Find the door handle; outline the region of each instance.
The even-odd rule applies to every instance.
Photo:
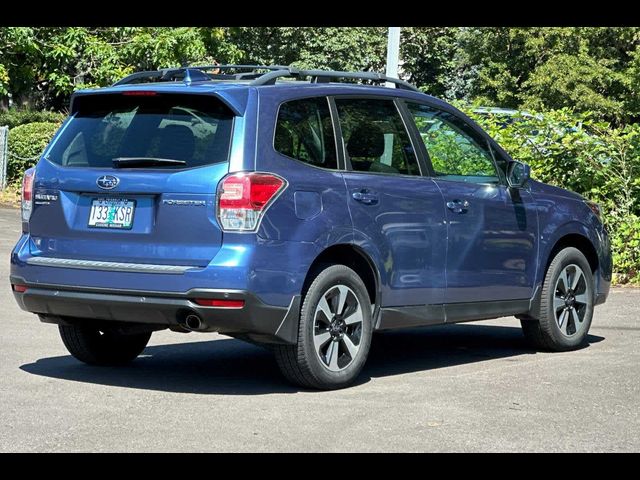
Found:
[[[452,212],[457,213],[465,213],[468,209],[470,205],[470,203],[466,200],[463,201],[459,200],[455,200],[451,201],[448,201],[446,205]]]
[[[352,193],[352,198],[357,201],[367,205],[372,205],[378,203],[378,199],[377,195],[373,193],[366,189],[361,189],[363,190],[357,191]]]

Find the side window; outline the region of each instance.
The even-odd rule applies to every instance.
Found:
[[[282,104],[279,110],[274,139],[274,149],[284,155],[315,166],[331,169],[337,169],[336,147],[328,101],[325,97],[296,100]]]
[[[443,111],[424,105],[412,103],[408,103],[408,107],[413,116],[420,135],[426,146],[436,176],[445,179],[481,183],[499,183],[500,179],[488,144],[482,139],[478,139],[476,134],[463,122],[455,116]]]
[[[401,117],[393,101],[384,99],[346,99],[336,98],[335,101],[338,112],[346,152],[349,158],[353,170],[360,171],[412,175],[420,175],[417,159]]]

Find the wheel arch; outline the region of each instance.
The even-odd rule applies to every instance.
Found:
[[[523,319],[529,318],[537,312],[540,304],[540,297],[542,290],[542,286],[550,265],[556,255],[565,248],[570,247],[578,249],[586,258],[591,268],[592,275],[596,278],[596,273],[599,267],[599,259],[597,251],[593,241],[588,237],[588,231],[584,231],[573,228],[566,228],[558,234],[555,240],[551,242],[546,254],[543,258],[545,262],[540,262],[544,269],[541,269],[534,296],[531,300],[529,312],[524,315],[518,315],[517,317]]]
[[[342,264],[354,270],[360,277],[364,283],[370,298],[372,306],[374,304],[374,318],[377,318],[381,298],[380,291],[381,282],[379,272],[370,256],[361,248],[353,244],[335,244],[321,251],[311,264],[308,270],[303,283],[302,296],[304,296],[316,275],[329,264]]]
[[[586,258],[594,275],[599,267],[599,260],[596,248],[588,237],[580,233],[567,233],[556,240],[550,250],[546,258],[542,280],[544,278],[553,259],[559,252],[565,248],[572,247],[578,249]]]

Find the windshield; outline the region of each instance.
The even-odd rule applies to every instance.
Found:
[[[59,165],[71,167],[114,167],[114,159],[133,158],[176,160],[175,162],[138,162],[129,166],[155,168],[191,168],[228,160],[233,114],[221,101],[211,96],[195,95],[157,94],[153,92],[134,92],[126,92],[122,94],[100,94],[77,98],[78,109],[48,152],[46,158]]]

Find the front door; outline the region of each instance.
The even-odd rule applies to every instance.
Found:
[[[511,189],[504,184],[503,162],[497,161],[488,141],[461,118],[451,113],[426,105],[409,103],[409,107],[428,152],[434,174],[434,179],[444,195],[448,230],[445,303],[454,303],[529,299],[533,293],[537,261],[537,215],[532,196],[526,189]]]

